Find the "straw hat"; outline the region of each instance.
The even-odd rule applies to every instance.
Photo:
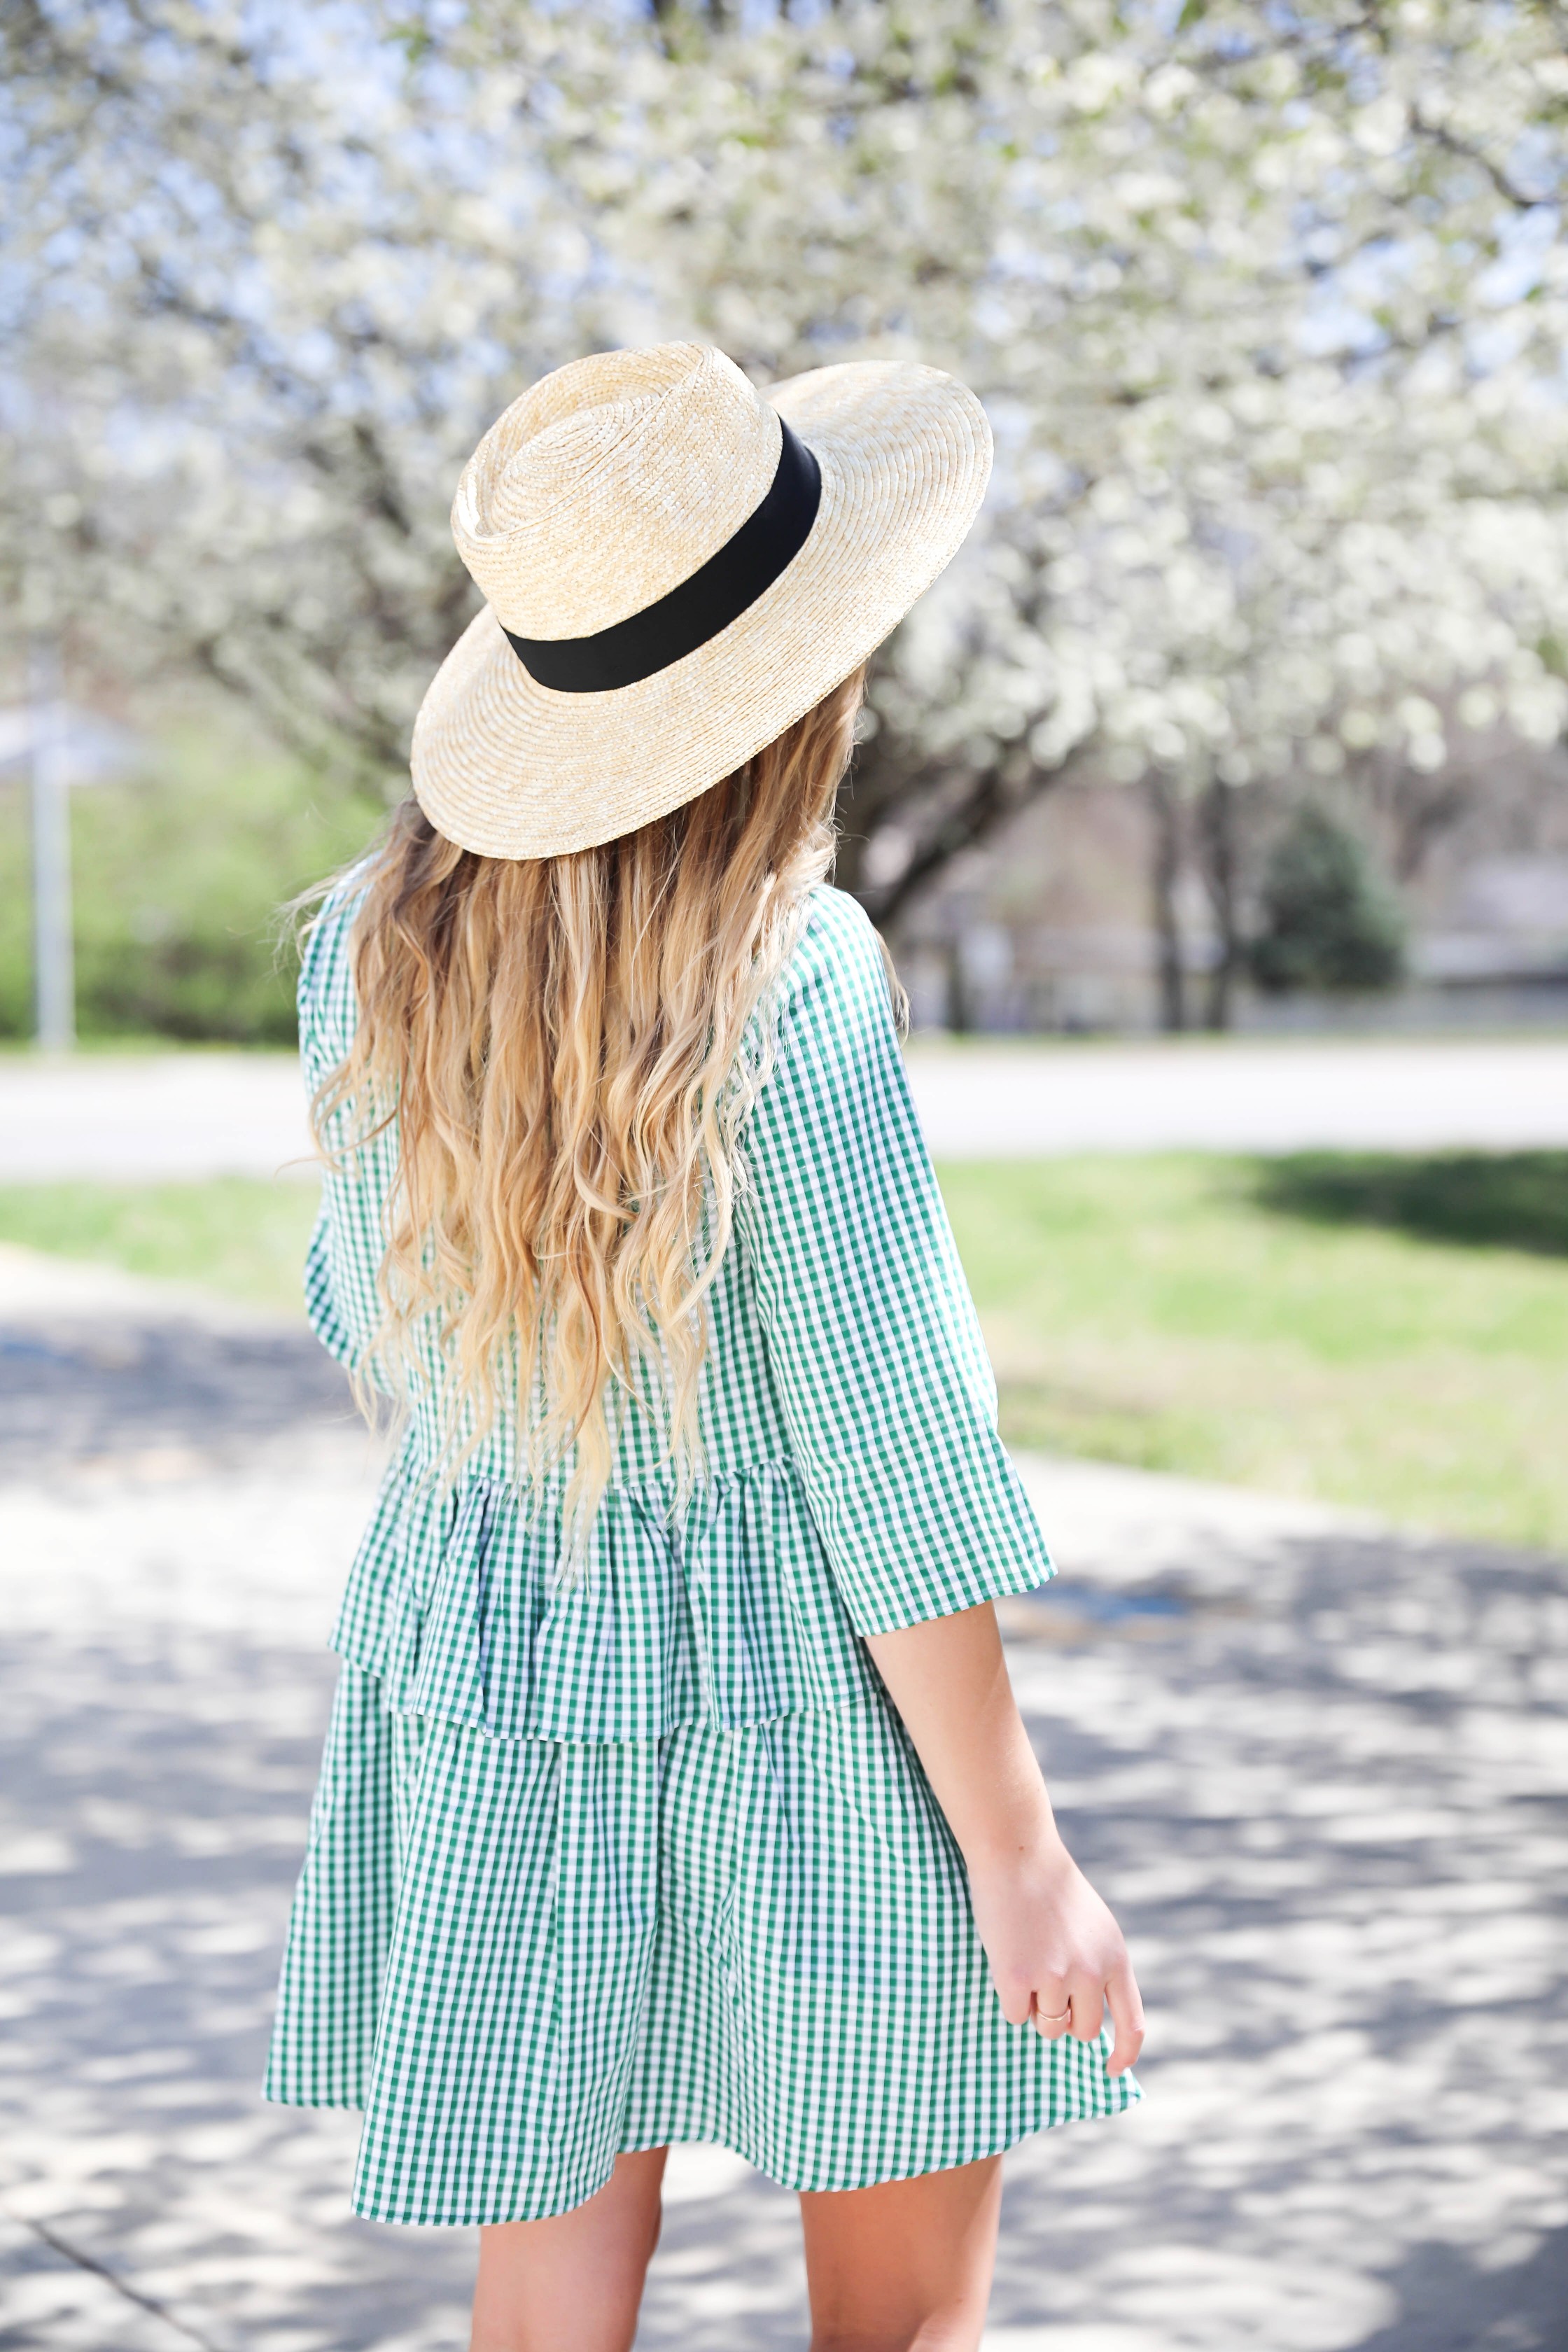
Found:
[[[950,561],[972,523],[989,477],[992,436],[979,401],[952,377],[919,364],[867,362],[822,367],[759,394],[733,363],[713,348],[680,343],[589,356],[546,375],[500,416],[464,468],[452,514],[455,543],[488,602],[441,666],[417,714],[411,753],[415,793],[437,829],[464,847],[494,856],[533,858],[584,848],[634,829],[696,797],[777,736],[866,659]]]

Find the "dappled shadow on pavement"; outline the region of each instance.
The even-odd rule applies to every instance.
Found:
[[[1013,2160],[995,2315],[999,2346],[1026,2345],[1048,2315],[1063,2325],[1039,2343],[1068,2351],[1132,2352],[1238,2346],[1446,2352],[1461,2343],[1551,2348],[1568,2336],[1562,2274],[1535,2250],[1567,2217],[1563,1880],[1567,1600],[1553,1564],[1455,1547],[1328,1535],[1260,1547],[1246,1591],[1199,1558],[1168,1586],[1192,1611],[1183,1629],[1019,1655],[1015,1664],[1074,1848],[1115,1901],[1134,1944],[1150,2004],[1149,2105],[1121,2130],[1037,2141]],[[1470,2281],[1468,2301],[1420,2292],[1434,2244],[1447,2249],[1447,2275]],[[1454,2335],[1461,2307],[1508,2332]]]
[[[319,1433],[353,1421],[349,1381],[300,1320],[222,1302],[103,1268],[53,1262],[36,1253],[0,1244],[0,1480],[55,1479],[57,1492],[68,1491],[71,1472],[120,1467],[134,1479],[220,1463],[243,1463],[259,1444],[289,1432]]]
[[[1404,2352],[1416,2345],[1425,2352],[1515,2352],[1515,2347],[1560,2347],[1568,2336],[1568,2227],[1556,2229],[1524,2250],[1504,2239],[1490,2251],[1483,2267],[1438,2238],[1413,2248],[1386,2280],[1397,2309],[1389,2325],[1356,2346],[1356,2352]]]
[[[432,2317],[429,2266],[416,2245],[348,2224],[321,2231],[317,2204],[353,2150],[350,2118],[295,2119],[257,2099],[276,1951],[299,1855],[301,1812],[330,1681],[329,1662],[221,1636],[186,1634],[175,1643],[123,1633],[111,1643],[62,1642],[41,1633],[10,1648],[0,1705],[22,1753],[7,1759],[6,1792],[30,1825],[0,1899],[8,1914],[6,1992],[25,2000],[27,2030],[8,2043],[5,2089],[14,2125],[3,2165],[11,2215],[47,2226],[57,2248],[98,2259],[212,2345],[381,2345],[399,2339],[411,2294]],[[72,2324],[69,2275],[57,2264],[29,2281],[26,2303],[0,2343],[108,2347],[96,2301]],[[447,2341],[459,2341],[460,2281],[452,2276]]]
[[[0,1476],[35,1475],[41,1470],[172,1449],[224,1453],[320,1417],[351,1418],[353,1407],[343,1375],[307,1332],[209,1332],[188,1321],[142,1328],[121,1319],[87,1330],[74,1324],[0,1335]]]
[[[1149,2102],[1123,2122],[1046,2135],[1012,2157],[991,2344],[1000,2352],[1551,2352],[1568,2337],[1563,1982],[1568,1600],[1552,1562],[1258,1517],[1224,1547],[1175,1486],[1141,1482],[1112,1547],[1064,1538],[1062,1583],[1006,1611],[1016,1675],[1072,1842],[1130,1927],[1150,2003]],[[300,1850],[331,1669],[321,1645],[376,1464],[304,1362],[247,1435],[230,1402],[251,1379],[242,1333],[206,1328],[186,1346],[164,1322],[180,1451],[133,1413],[107,1419],[84,1466],[0,1485],[0,1739],[4,1744],[0,2129],[0,2345],[9,2351],[458,2352],[472,2248],[468,2233],[381,2231],[346,2214],[356,2119],[267,2108],[256,2097],[282,1922]],[[794,2203],[720,2150],[679,2153],[640,2343],[688,2352],[779,2352],[805,2341]]]

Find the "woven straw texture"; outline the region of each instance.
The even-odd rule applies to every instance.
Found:
[[[474,852],[514,858],[563,855],[633,831],[710,788],[800,717],[872,652],[952,559],[972,523],[989,478],[992,436],[980,402],[952,376],[911,363],[857,362],[816,370],[759,394],[727,358],[706,346],[677,344],[587,358],[546,376],[502,415],[465,468],[452,515],[456,544],[488,602],[437,672],[416,720],[412,761],[416,795],[438,831]],[[684,658],[625,688],[601,693],[558,693],[533,680],[502,633],[552,640],[591,635],[645,609],[691,575],[728,541],[766,494],[778,461],[780,415],[812,449],[822,473],[821,503],[807,541],[773,584],[731,624]]]

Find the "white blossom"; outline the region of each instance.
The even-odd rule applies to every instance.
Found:
[[[1567,606],[1568,262],[1560,217],[1567,76],[1555,13],[1500,0],[1431,0],[1381,12],[1332,0],[1303,15],[1234,0],[1171,16],[1090,0],[847,0],[812,12],[637,9],[626,0],[310,11],[209,0],[36,0],[8,14],[3,131],[16,167],[0,289],[16,352],[3,494],[19,546],[98,658],[199,667],[250,697],[296,739],[396,769],[420,692],[472,606],[445,526],[456,471],[492,415],[542,369],[592,347],[689,333],[719,341],[762,381],[841,357],[920,357],[973,382],[997,425],[998,471],[979,533],[885,656],[848,823],[878,848],[863,880],[883,909],[1080,755],[1180,793],[1256,791],[1295,769],[1324,778],[1395,743],[1418,772],[1447,760],[1456,729],[1500,723],[1539,741],[1563,728]]]

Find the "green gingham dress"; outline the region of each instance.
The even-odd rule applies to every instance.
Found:
[[[1038,1586],[1052,1571],[1034,1515],[995,1433],[994,1381],[907,1087],[876,934],[852,899],[819,888],[776,996],[776,1055],[746,1129],[736,1233],[714,1286],[700,1407],[704,1473],[682,1503],[650,1420],[627,1415],[584,1576],[559,1577],[562,1472],[538,1500],[518,1491],[512,1427],[500,1425],[447,1489],[431,1475],[437,1439],[429,1391],[414,1384],[406,1432],[353,1564],[333,1638],[342,1673],[289,1930],[266,2089],[277,2101],[364,2108],[354,2209],[393,2223],[488,2223],[565,2211],[605,2184],[617,2152],[688,2140],[721,2142],[791,2189],[845,2189],[970,2162],[1046,2126],[1124,2110],[1140,2094],[1106,2070],[1107,2049],[1008,2025],[990,1986],[959,1853],[860,1638]],[[312,1324],[349,1367],[367,1359],[395,1136],[389,1132],[326,1181],[306,1278]],[[356,1022],[347,940],[355,901],[340,894],[314,932],[300,981],[301,1046],[312,1087],[345,1056]]]

